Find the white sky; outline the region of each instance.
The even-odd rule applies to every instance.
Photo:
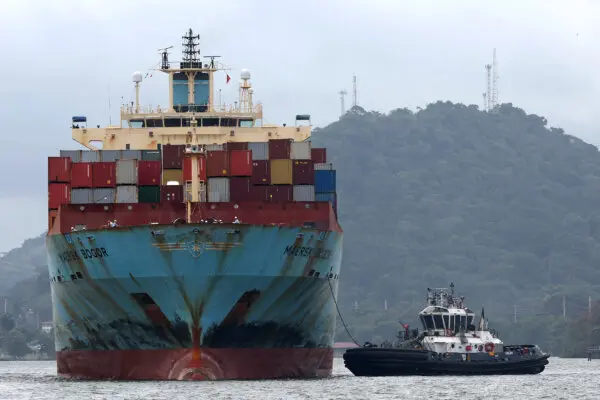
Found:
[[[597,71],[600,64],[600,1],[472,0],[370,0],[269,0],[206,2],[79,0],[0,0],[0,75],[0,117],[3,122],[3,144],[0,148],[0,215],[5,227],[0,233],[0,252],[19,245],[23,240],[43,232],[47,224],[46,157],[63,148],[75,148],[69,129],[71,115],[86,115],[90,124],[107,124],[111,114],[115,123],[122,95],[125,101],[133,100],[132,71],[146,71],[159,62],[158,48],[175,45],[171,58],[179,59],[181,37],[189,27],[200,34],[201,50],[204,55],[221,54],[223,62],[232,67],[232,81],[226,87],[224,74],[216,78],[223,91],[223,100],[233,103],[240,69],[251,69],[256,100],[263,101],[267,123],[291,122],[296,113],[311,113],[314,125],[321,126],[337,120],[340,110],[339,90],[347,89],[346,105],[351,104],[352,74],[358,75],[358,103],[367,109],[384,112],[401,107],[415,108],[440,99],[480,105],[485,86],[484,64],[491,62],[493,47],[497,48],[499,72],[499,101],[510,102],[530,113],[546,116],[550,124],[592,143],[600,144],[595,111],[599,109],[600,80]],[[142,84],[141,97],[144,104],[166,104],[168,94],[166,76],[156,73]],[[109,114],[109,93],[112,106]]]

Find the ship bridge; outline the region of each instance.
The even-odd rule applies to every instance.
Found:
[[[262,103],[254,104],[250,72],[245,69],[241,70],[238,101],[231,105],[222,104],[214,95],[214,75],[220,71],[229,71],[230,69],[218,62],[219,56],[200,56],[199,37],[190,29],[182,38],[182,61],[170,61],[168,51],[172,46],[160,50],[161,58],[159,71],[168,75],[169,83],[169,100],[167,106],[141,106],[139,101],[143,73],[134,72],[132,79],[135,86],[135,101],[121,106],[119,126],[110,126],[102,128],[98,125],[94,128],[86,126],[87,119],[82,116],[72,118],[72,138],[89,149],[98,150],[100,145],[103,149],[127,149],[138,150],[155,149],[165,144],[184,144],[188,145],[221,144],[228,142],[264,142],[270,139],[291,139],[295,141],[305,141],[311,136],[310,115],[296,114],[294,126],[263,125]],[[232,78],[226,72],[226,82]]]
[[[451,283],[451,290],[444,289],[432,289],[428,288],[427,301],[427,306],[419,314],[419,318],[423,326],[423,330],[430,331],[453,332],[457,333],[461,331],[475,331],[474,320],[475,316],[474,312],[464,305],[464,296],[458,297],[454,295],[454,285]]]

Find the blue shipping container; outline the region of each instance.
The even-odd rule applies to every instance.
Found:
[[[319,193],[336,192],[336,170],[315,170],[315,180],[314,184],[315,188],[315,193]]]

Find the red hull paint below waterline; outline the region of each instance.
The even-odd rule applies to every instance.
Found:
[[[199,351],[190,349],[129,350],[88,351],[86,350],[57,352],[57,368],[60,375],[68,377],[90,379],[145,380],[201,380],[246,379],[320,378],[330,376],[333,362],[333,350],[329,348],[275,348],[271,349],[233,348],[219,348],[207,349],[203,348]]]

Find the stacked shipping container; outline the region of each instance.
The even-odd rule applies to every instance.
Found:
[[[268,142],[230,142],[223,145],[204,145],[205,152],[196,153],[200,186],[199,198],[201,202],[220,202],[267,201],[276,202],[299,201],[303,202],[320,201],[330,201],[336,208],[336,172],[327,161],[325,149],[311,148],[310,142],[293,142],[287,139],[275,139]],[[61,151],[61,157],[48,157],[49,189],[49,210],[57,210],[61,204],[124,203],[185,202],[190,196],[192,162],[183,145],[164,145],[161,150],[135,150]]]

